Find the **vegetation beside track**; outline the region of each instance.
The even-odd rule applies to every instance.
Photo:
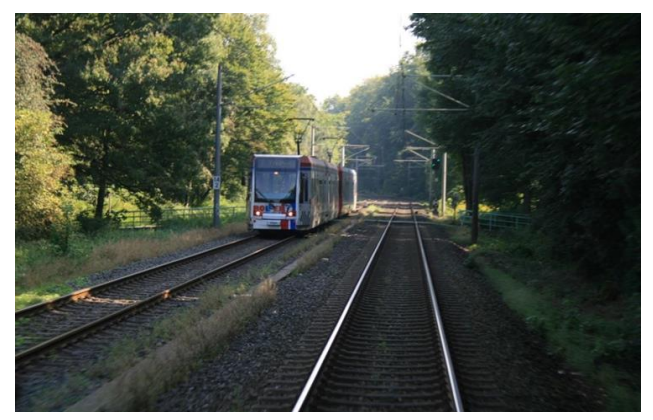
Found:
[[[34,304],[53,299],[85,286],[89,275],[95,273],[116,268],[141,259],[152,258],[234,234],[246,232],[246,226],[241,219],[234,219],[233,223],[226,224],[219,229],[199,228],[194,220],[189,223],[177,222],[164,229],[154,230],[103,230],[94,235],[86,235],[76,232],[72,234],[65,254],[54,244],[45,240],[22,242],[17,242],[15,250],[15,310]]]
[[[562,357],[571,368],[581,373],[603,389],[607,395],[606,407],[613,411],[641,411],[641,297],[638,291],[628,295],[617,294],[603,283],[593,283],[579,274],[578,267],[572,264],[564,264],[549,256],[550,244],[536,234],[528,231],[495,233],[483,232],[477,245],[470,246],[467,265],[482,272],[492,285],[502,296],[507,305],[523,318],[528,327],[543,336],[549,344],[549,351]],[[447,227],[452,240],[463,246],[469,246],[469,228]]]

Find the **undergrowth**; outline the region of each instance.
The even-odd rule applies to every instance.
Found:
[[[639,293],[614,298],[612,294],[608,294],[602,284],[582,277],[574,264],[562,263],[553,258],[550,251],[556,245],[547,241],[546,236],[527,230],[491,233],[482,230],[478,244],[469,247],[470,252],[465,264],[482,272],[495,289],[499,291],[507,305],[521,316],[529,328],[543,336],[549,345],[550,351],[564,358],[569,365],[583,374],[604,389],[607,395],[606,407],[612,411],[641,411],[641,297]],[[469,244],[469,229],[449,227],[449,231],[453,241],[465,246]]]
[[[16,244],[15,299],[15,308],[19,309],[27,306],[59,297],[86,285],[87,275],[115,268],[142,259],[155,257],[182,249],[191,247],[229,235],[246,232],[246,225],[241,223],[226,224],[218,229],[192,229],[188,230],[176,229],[148,230],[108,230],[93,236],[75,234],[70,243],[68,252],[63,256],[54,245],[46,241],[38,241]]]

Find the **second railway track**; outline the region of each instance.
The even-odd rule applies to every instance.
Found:
[[[167,298],[174,292],[239,265],[282,244],[291,239],[275,240],[258,238],[254,236],[230,242],[199,253],[126,276],[82,290],[53,301],[31,307],[16,313],[17,327],[16,332],[22,342],[16,348],[16,361],[21,363],[53,347],[62,345],[88,333],[91,329],[98,328],[141,309],[145,306]]]
[[[114,347],[126,339],[136,337],[152,330],[160,320],[195,305],[207,291],[219,284],[232,284],[233,280],[232,275],[237,276],[241,273],[247,273],[250,268],[249,264],[264,264],[281,257],[285,251],[286,247],[297,240],[294,236],[279,240],[267,240],[265,245],[261,244],[248,252],[242,249],[240,253],[214,269],[124,308],[121,313],[112,313],[105,317],[53,338],[51,343],[41,343],[38,348],[32,347],[21,353],[16,354],[15,372],[16,378],[16,410],[21,411],[37,407],[43,402],[44,396],[61,388],[66,397],[78,399],[93,391],[107,379],[101,371],[94,371],[96,365],[105,361]],[[87,382],[83,389],[74,389],[74,384],[69,383],[75,375]],[[57,410],[65,408],[65,403],[48,408]]]

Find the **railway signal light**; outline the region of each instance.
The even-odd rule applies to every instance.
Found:
[[[437,171],[440,170],[441,164],[441,159],[436,157],[431,159],[431,168],[433,171]]]

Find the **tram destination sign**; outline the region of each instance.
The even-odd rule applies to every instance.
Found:
[[[259,169],[289,170],[293,170],[297,169],[297,158],[278,158],[266,157],[264,158],[257,158],[256,163],[256,168]]]

